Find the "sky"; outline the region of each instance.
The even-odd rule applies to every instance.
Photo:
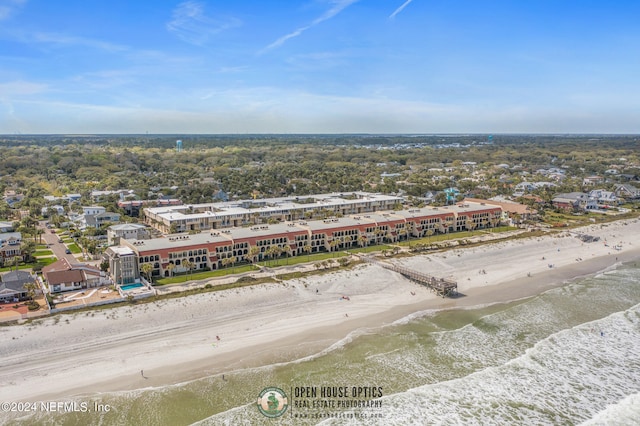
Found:
[[[119,0],[0,0],[0,134],[126,134],[354,133],[640,133],[640,0],[625,0],[235,0],[141,1]]]

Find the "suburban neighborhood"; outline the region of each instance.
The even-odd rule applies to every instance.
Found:
[[[371,173],[365,177],[367,190],[339,191],[274,196],[276,188],[249,191],[250,198],[222,190],[226,181],[212,173],[189,179],[185,185],[152,185],[146,190],[122,187],[114,189],[92,182],[92,190],[62,194],[22,191],[5,178],[0,224],[0,262],[5,271],[0,278],[1,319],[5,321],[116,302],[133,301],[157,295],[160,288],[164,291],[179,277],[206,285],[208,276],[256,276],[257,272],[292,264],[327,265],[327,254],[346,264],[345,254],[367,251],[385,254],[419,248],[434,250],[479,233],[509,230],[553,229],[586,219],[593,222],[634,212],[640,202],[639,168],[636,159],[618,158],[615,164],[603,165],[602,174],[573,175],[582,169],[562,164],[555,155],[546,166],[454,160],[439,167],[409,165],[394,161],[377,162],[378,177]],[[426,145],[397,144],[383,147],[388,153],[426,149]],[[195,203],[190,191],[196,188],[210,188],[210,198]],[[291,178],[284,183],[292,190],[309,182]],[[240,173],[267,166],[263,163],[248,163]],[[420,182],[430,182],[431,188],[416,194]],[[462,153],[470,146],[455,144],[453,149]],[[435,150],[451,149],[452,145],[442,145]],[[438,238],[445,243],[430,244]],[[478,149],[492,146],[485,142]],[[34,196],[41,201],[33,205]]]

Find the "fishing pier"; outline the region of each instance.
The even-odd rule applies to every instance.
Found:
[[[366,256],[360,256],[361,259],[370,263],[379,265],[384,268],[398,273],[413,281],[425,286],[443,298],[449,296],[449,297],[458,295],[457,288],[457,282],[449,279],[439,278],[407,268],[380,261],[374,258]]]

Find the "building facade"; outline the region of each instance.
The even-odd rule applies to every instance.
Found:
[[[321,194],[308,196],[236,201],[230,202],[143,208],[145,223],[165,234],[245,226],[252,224],[261,224],[271,222],[283,222],[326,217],[365,213],[391,209],[402,202],[402,197],[361,192],[344,194]]]
[[[328,252],[385,243],[390,243],[439,234],[495,227],[501,222],[502,210],[499,206],[476,203],[463,203],[444,207],[368,213],[344,216],[315,221],[298,220],[289,222],[222,229],[214,229],[196,233],[172,234],[162,238],[128,240],[122,239],[119,247],[110,247],[107,251],[113,279],[118,284],[122,278],[135,279],[134,268],[147,264],[151,265],[152,276],[165,276],[190,270],[213,270],[240,262],[254,262],[284,256],[297,256],[309,253]],[[129,258],[125,274],[122,261]]]

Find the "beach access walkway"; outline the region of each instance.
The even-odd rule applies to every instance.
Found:
[[[398,273],[420,284],[424,285],[441,297],[448,297],[458,296],[457,287],[457,282],[449,279],[439,278],[401,266],[394,265],[390,263],[381,261],[371,256],[357,255],[361,260],[378,265],[384,268]]]

